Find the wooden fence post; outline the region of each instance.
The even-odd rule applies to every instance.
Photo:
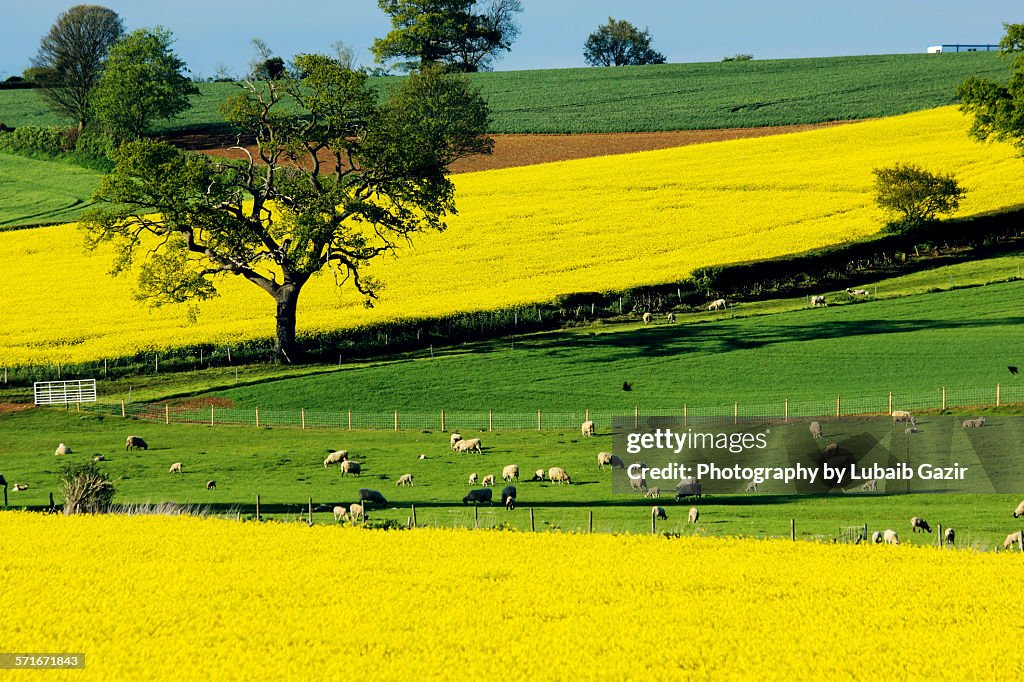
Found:
[[[399,422],[398,411],[396,408],[394,411],[394,431],[398,432],[399,428]]]
[[[652,534],[656,534],[656,518],[654,514],[651,514],[651,532]]]
[[[3,486],[4,494],[4,506],[7,507],[8,505],[8,487],[5,483]]]
[[[260,496],[261,495],[257,494],[256,499],[256,520],[259,521],[260,519]]]
[[[891,391],[890,391],[888,395],[888,405],[889,409],[888,411],[890,416],[893,410],[893,395]]]
[[[684,427],[687,426],[688,420],[688,406],[685,402],[684,404],[684,408],[683,412],[684,420]]]
[[[1018,546],[1021,552],[1024,552],[1024,529],[1021,529],[1018,533]]]
[[[543,430],[541,428],[542,421],[541,423],[541,410],[537,410],[537,430],[539,431]]]
[[[489,426],[488,430],[489,432],[493,432],[493,414],[491,410],[489,410],[488,415]]]
[[[634,429],[638,429],[638,423],[639,419],[638,406],[635,406],[634,411]]]
[[[869,538],[868,531],[868,525],[869,524],[865,523],[863,529],[863,537],[865,542],[867,543]]]
[[[125,403],[124,399],[121,399],[121,410],[122,418],[126,418],[126,414]]]
[[[417,518],[415,505],[411,505],[411,509],[413,526],[414,528],[417,527]]]
[[[946,388],[944,385],[941,390],[942,395],[941,408],[944,412],[946,410],[947,400]]]
[[[348,411],[348,430],[352,431],[352,411],[350,408]]]
[[[260,424],[259,415],[259,410],[258,406],[256,407],[255,408],[255,424],[256,428],[259,428]]]
[[[589,533],[593,533],[593,512],[591,509],[588,513],[589,519],[588,518],[588,523]]]
[[[308,525],[311,526],[313,525],[312,516],[312,499],[310,496],[308,499]]]
[[[444,433],[446,430],[445,411],[442,409],[440,412],[440,430]]]
[[[54,498],[52,491],[49,494],[49,501],[50,503],[49,508],[50,512],[55,512],[56,510]]]
[[[791,541],[795,541],[795,519],[791,517],[790,532],[790,537]]]
[[[734,424],[738,424],[738,401],[734,401]]]
[[[474,526],[477,530],[479,527],[479,505],[474,503]]]
[[[841,399],[840,395],[837,394],[836,409],[836,416],[837,418],[841,416]]]
[[[937,529],[937,540],[939,544],[940,548],[945,549],[945,543],[943,537],[943,528],[940,522]]]
[[[532,506],[530,509],[530,528],[531,532],[535,532],[535,523],[534,510]]]
[[[1000,406],[1001,398],[1001,388],[1000,384],[997,383],[996,390],[996,406],[998,407]]]
[[[211,426],[215,426],[215,409],[213,405],[211,405]]]
[[[300,408],[300,412],[301,430],[305,430],[306,426],[305,419],[305,413],[304,408]]]
[[[789,400],[787,397],[784,402],[784,421],[788,423],[789,415]]]

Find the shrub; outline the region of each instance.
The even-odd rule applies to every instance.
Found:
[[[114,487],[107,476],[92,462],[81,463],[77,464],[70,462],[61,470],[60,480],[65,500],[64,515],[87,513],[103,513],[109,509],[115,492]]]
[[[934,220],[938,214],[951,214],[957,210],[960,201],[966,192],[951,174],[935,174],[913,164],[898,164],[892,167],[875,169],[875,201],[884,210],[896,215],[896,219],[888,223],[883,231],[900,233],[910,231]]]

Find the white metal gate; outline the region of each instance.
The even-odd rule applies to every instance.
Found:
[[[84,380],[39,382],[34,382],[35,405],[47,405],[92,402],[97,401],[96,383],[95,379]]]

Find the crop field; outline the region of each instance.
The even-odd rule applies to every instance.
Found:
[[[795,134],[462,175],[457,178],[460,213],[445,233],[420,236],[412,249],[374,266],[373,273],[388,284],[382,300],[370,311],[350,292],[339,292],[330,276],[321,276],[306,287],[299,303],[299,334],[389,321],[529,305],[570,291],[605,291],[679,280],[698,267],[793,254],[874,234],[884,220],[870,199],[871,168],[909,160],[938,170],[953,171],[968,190],[962,216],[1018,205],[1024,197],[1017,179],[1020,163],[1008,146],[980,145],[965,137],[967,122],[954,108],[943,109]],[[109,279],[110,251],[84,255],[77,229],[71,225],[0,236],[10,275],[0,285],[0,302],[20,324],[0,331],[0,343],[9,364],[75,362],[201,342],[222,344],[271,335],[273,301],[247,282],[225,281],[220,298],[203,303],[193,324],[183,308],[147,309],[133,299],[130,279]],[[32,275],[45,269],[56,253],[67,266],[44,281]]]
[[[482,73],[471,76],[492,108],[492,133],[571,133],[682,130],[769,126],[891,116],[953,103],[957,85],[971,74],[1005,81],[1009,75],[1008,63],[1000,61],[994,52],[937,55],[911,54],[715,63],[674,64],[632,67],[571,69]],[[187,117],[162,124],[160,131],[191,130],[223,124],[216,105],[237,91],[231,83],[203,83]],[[35,92],[28,90],[0,90],[0,120],[12,126],[57,124],[61,122],[46,111]],[[392,79],[377,79],[381,88],[387,88]]]
[[[1006,576],[1020,569],[1020,556],[903,547],[833,546],[790,542],[565,534],[490,533],[432,530],[385,532],[163,517],[58,517],[0,513],[3,536],[20,538],[0,558],[8,595],[34,595],[6,616],[7,646],[13,650],[84,651],[85,669],[67,674],[78,679],[267,679],[281,676],[347,678],[372,672],[377,679],[464,679],[467,671],[501,667],[505,676],[531,679],[572,677],[579,669],[598,670],[609,679],[690,675],[715,679],[765,677],[765,661],[771,661],[770,679],[819,679],[823,670],[836,677],[857,678],[866,670],[884,677],[903,677],[910,670],[933,679],[1018,679],[1024,671],[1012,652],[1017,644],[1018,605],[1006,596]],[[132,589],[106,590],[96,576],[120,576]],[[738,655],[749,641],[759,641],[756,655]],[[921,588],[896,590],[894,580]]]
[[[100,176],[96,172],[76,166],[36,160],[8,154],[0,154],[0,228],[15,225],[49,223],[73,220],[79,217],[88,206],[93,192]]]

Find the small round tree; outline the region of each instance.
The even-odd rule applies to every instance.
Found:
[[[65,501],[63,512],[67,515],[86,513],[102,513],[109,509],[115,492],[114,487],[107,476],[92,462],[76,464],[68,462],[59,474]]]
[[[896,164],[896,166],[874,169],[875,202],[883,209],[897,217],[886,225],[885,231],[902,232],[917,228],[934,220],[939,214],[953,214],[959,207],[960,201],[967,192],[951,174],[936,174],[914,164]]]

